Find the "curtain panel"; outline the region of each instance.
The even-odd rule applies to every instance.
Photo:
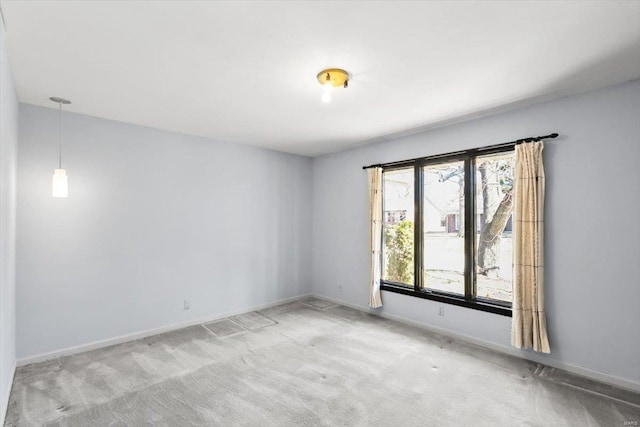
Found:
[[[544,252],[543,248],[545,180],[542,151],[543,151],[543,142],[522,143],[516,146],[516,160],[514,198],[514,243],[513,259],[514,267],[513,282],[512,331],[511,342],[515,348],[531,348],[536,351],[546,353],[550,352],[544,307]]]
[[[370,244],[371,264],[369,288],[369,306],[372,308],[378,308],[382,306],[381,294],[380,290],[381,268],[382,222],[382,168],[378,167],[373,167],[368,170],[370,201],[369,217],[370,219]]]

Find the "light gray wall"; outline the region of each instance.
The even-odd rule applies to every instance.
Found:
[[[3,425],[15,366],[16,356],[15,348],[16,336],[15,292],[16,284],[15,275],[16,253],[16,172],[17,158],[18,126],[18,103],[12,81],[5,43],[5,29],[0,18],[0,186],[1,190],[0,197],[0,425]]]
[[[311,184],[311,159],[298,156],[168,132],[76,114],[63,113],[63,165],[69,175],[69,198],[58,199],[51,197],[51,177],[57,162],[57,137],[58,115],[56,110],[20,104],[20,121],[17,252],[17,349],[18,359],[97,341],[255,307],[310,292]],[[183,311],[183,299],[191,301],[191,310]]]
[[[545,153],[547,183],[546,214],[546,306],[552,352],[547,358],[528,351],[518,352],[521,356],[567,368],[640,390],[640,208],[640,81],[628,83],[488,117],[314,159],[313,196],[313,293],[363,307],[367,305],[369,273],[367,173],[360,168],[364,165],[414,158],[513,140],[521,137],[559,132],[561,137],[546,144]],[[439,303],[383,291],[383,313],[476,339],[507,350],[510,344],[510,318],[446,304],[444,317],[438,316]]]

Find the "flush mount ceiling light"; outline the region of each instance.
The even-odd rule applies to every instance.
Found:
[[[318,73],[317,78],[319,82],[323,87],[324,92],[321,99],[325,104],[331,101],[331,93],[334,87],[340,87],[347,88],[350,77],[349,73],[343,69],[331,68],[322,71]]]
[[[54,169],[54,173],[52,183],[52,197],[65,198],[68,196],[68,181],[66,172],[62,167],[61,128],[62,106],[63,104],[67,105],[72,103],[70,101],[59,97],[51,97],[50,100],[59,104],[59,124],[58,128],[59,156],[59,164],[57,169]]]

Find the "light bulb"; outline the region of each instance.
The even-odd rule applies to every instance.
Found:
[[[332,83],[330,79],[327,79],[323,85],[323,94],[321,98],[322,102],[327,103],[331,102],[331,95],[333,87]]]
[[[52,182],[52,197],[66,198],[68,195],[68,181],[65,169],[55,169]]]

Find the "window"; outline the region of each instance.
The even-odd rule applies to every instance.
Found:
[[[506,315],[511,314],[511,226],[514,151],[512,147],[484,151],[474,150],[399,163],[383,168],[383,208],[382,289],[469,307]]]
[[[414,169],[400,169],[383,173],[383,208],[384,212],[383,237],[383,279],[387,282],[406,287],[413,286],[414,278],[414,178]]]
[[[511,302],[512,296],[512,219],[513,201],[512,197],[514,164],[514,156],[513,152],[476,157],[476,193],[475,214],[477,221],[476,230],[477,234],[476,245],[476,294],[481,297],[500,301]]]
[[[421,168],[423,179],[422,215],[423,233],[422,245],[423,249],[423,288],[465,296],[465,267],[464,230],[459,229],[464,215],[464,162],[459,161],[454,162],[430,165]]]

